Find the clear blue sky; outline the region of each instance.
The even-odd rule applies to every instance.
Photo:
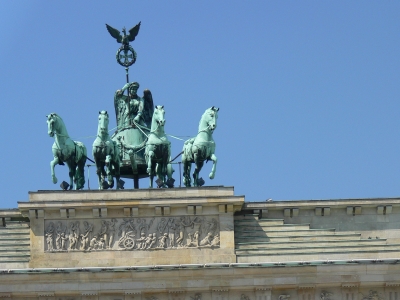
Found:
[[[197,133],[198,122],[205,109],[212,106],[220,107],[218,127],[214,134],[219,162],[215,179],[209,181],[210,161],[200,173],[208,185],[234,186],[236,195],[245,195],[247,201],[306,199],[384,197],[400,196],[400,81],[400,1],[390,1],[0,1],[0,96],[2,107],[0,113],[2,140],[0,149],[1,171],[0,208],[10,208],[28,199],[28,191],[60,188],[51,182],[50,169],[52,139],[47,134],[46,115],[52,112],[60,114],[66,123],[70,136],[85,143],[90,154],[94,138],[84,138],[96,134],[98,110],[107,110],[112,113],[110,128],[115,126],[113,93],[125,84],[124,69],[115,62],[115,55],[118,45],[106,31],[105,22],[119,29],[125,26],[129,28],[141,21],[141,29],[133,45],[138,55],[137,61],[130,71],[131,80],[141,83],[139,94],[147,87],[152,91],[155,103],[166,106],[166,132],[176,136],[191,136]],[[56,166],[58,181],[67,180],[67,167]],[[183,146],[181,141],[171,139],[173,155],[178,154]],[[91,188],[97,188],[96,176],[91,168]],[[143,179],[139,185],[146,187],[149,180]],[[125,186],[133,187],[130,180]]]

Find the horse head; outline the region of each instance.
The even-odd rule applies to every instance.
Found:
[[[209,130],[212,134],[215,129],[216,129],[217,125],[218,114],[219,108],[217,108],[213,106],[213,107],[210,108],[206,110],[202,117],[200,121],[199,128],[199,132],[202,131]]]
[[[98,135],[101,136],[107,136],[108,134],[109,116],[107,112],[108,111],[99,111],[99,115],[98,120],[99,120],[98,125]]]
[[[56,132],[58,132],[58,120],[59,118],[57,114],[55,113],[51,113],[51,114],[46,116],[47,120],[48,128],[48,133],[50,137],[53,137]]]
[[[156,126],[159,127],[161,126],[162,127],[164,126],[166,121],[164,115],[165,117],[165,113],[164,106],[156,105],[155,108],[152,119]]]

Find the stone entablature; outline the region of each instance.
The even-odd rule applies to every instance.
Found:
[[[64,269],[53,270],[45,269],[30,269],[25,275],[11,272],[0,272],[2,290],[0,296],[15,299],[27,299],[78,300],[95,299],[99,300],[152,299],[166,300],[173,299],[189,300],[193,299],[210,300],[218,299],[257,300],[261,299],[270,300],[282,300],[286,299],[297,300],[396,300],[400,294],[400,282],[399,265],[392,260],[378,262],[368,261],[361,261],[356,265],[344,262],[340,265],[276,266],[267,266],[263,267],[240,264],[224,264],[165,266],[152,266],[121,269],[104,268]]]
[[[136,299],[165,300],[169,299],[192,300],[224,299],[255,300],[400,300],[400,198],[382,199],[244,202],[244,196],[234,196],[232,187],[203,187],[197,188],[109,191],[41,191],[29,194],[29,202],[19,202],[19,210],[0,210],[0,220],[4,220],[6,226],[0,224],[0,298],[54,300],[115,300]],[[19,262],[6,262],[13,257],[21,257]]]
[[[52,191],[30,193],[30,202],[19,202],[19,209],[23,215],[29,216],[31,228],[31,254],[30,267],[55,267],[62,268],[74,266],[85,267],[100,267],[115,266],[134,265],[197,263],[233,263],[237,261],[234,252],[233,216],[235,211],[240,210],[244,202],[244,196],[234,196],[232,187],[206,187],[198,188],[133,190],[129,191]]]

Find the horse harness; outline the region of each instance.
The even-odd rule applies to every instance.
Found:
[[[63,155],[62,151],[63,150],[58,147],[57,147],[56,153],[59,160],[59,165],[64,165],[64,161],[65,162],[70,159],[71,159],[72,157],[74,162],[77,155],[76,143],[73,140],[74,146],[74,152],[68,157],[64,157],[64,153]]]

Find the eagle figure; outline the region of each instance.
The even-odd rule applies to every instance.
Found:
[[[123,35],[121,35],[120,31],[106,24],[107,29],[111,36],[117,40],[117,42],[122,44],[124,49],[130,48],[129,47],[129,42],[135,41],[134,40],[138,33],[140,28],[141,22],[138,23],[138,24],[129,30],[129,34],[127,36],[125,26],[122,30]]]

